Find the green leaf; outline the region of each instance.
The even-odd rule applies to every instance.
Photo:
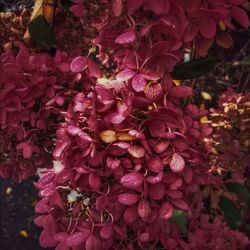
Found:
[[[250,195],[250,193],[248,187],[244,185],[245,184],[230,182],[232,183],[226,183],[226,186],[229,191],[243,197],[249,197]]]
[[[223,196],[221,196],[219,201],[219,205],[224,215],[226,221],[229,226],[233,229],[239,228],[241,225],[242,221],[242,217],[240,211],[236,205],[235,206],[234,202],[227,198]]]
[[[245,65],[250,65],[250,55],[249,55],[246,57],[241,61],[240,60],[240,64]]]
[[[62,6],[65,11],[69,11],[71,7],[73,4],[70,0],[61,0],[61,2],[60,2]]]
[[[179,210],[175,210],[173,216],[171,217],[171,221],[177,225],[182,233],[185,234],[187,233],[187,226],[188,220],[186,215],[183,211]]]
[[[173,71],[172,74],[173,79],[182,80],[197,78],[207,73],[213,69],[217,61],[216,60],[214,56],[210,55],[209,56],[195,60],[186,63],[182,63],[175,66]]]
[[[33,40],[37,43],[43,47],[47,49],[54,47],[56,44],[56,40],[53,32],[49,24],[45,18],[41,15],[38,16],[32,20],[28,27],[29,32],[32,40]]]

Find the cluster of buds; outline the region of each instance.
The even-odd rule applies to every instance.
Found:
[[[246,174],[250,167],[249,163],[250,159],[249,155],[250,147],[250,97],[249,93],[243,94],[237,93],[230,89],[220,95],[217,109],[211,109],[210,118],[211,124],[214,129],[214,132],[212,138],[207,139],[211,145],[211,170],[219,174],[226,173],[230,173],[232,177],[240,175],[244,179]]]

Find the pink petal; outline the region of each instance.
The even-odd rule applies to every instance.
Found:
[[[133,14],[134,11],[138,9],[142,6],[144,0],[127,0],[127,6],[129,14]]]
[[[249,26],[249,20],[248,16],[244,10],[240,8],[236,7],[233,7],[232,10],[232,14],[235,20],[239,23],[245,28],[248,28]]]
[[[131,31],[128,31],[119,35],[115,40],[115,43],[122,44],[126,44],[134,42],[136,38],[136,35],[134,31],[133,30],[129,30]]]
[[[193,93],[193,89],[191,87],[187,86],[175,86],[177,87],[173,87],[169,92],[170,95],[177,98],[185,98],[191,96]]]
[[[166,128],[166,127],[163,121],[157,120],[155,120],[151,122],[149,128],[150,134],[154,137],[161,137],[164,132],[165,132]]]
[[[162,161],[159,157],[153,157],[149,159],[148,162],[147,166],[149,170],[150,170],[155,173],[158,173],[162,171],[164,167]]]
[[[101,73],[97,65],[93,60],[88,58],[87,62],[88,64],[88,69],[90,74],[89,75],[93,77],[99,78],[101,75]]]
[[[135,222],[138,219],[139,215],[138,217],[137,207],[130,207],[126,209],[123,215],[124,217],[124,221],[129,225],[130,225]]]
[[[166,186],[162,183],[155,183],[157,184],[150,185],[149,192],[149,196],[154,200],[160,200],[164,197],[166,188],[164,187]]]
[[[162,89],[161,84],[157,83],[152,83],[150,84],[146,87],[146,88],[144,92],[145,92],[145,94],[146,98],[150,101],[154,101],[158,99],[161,95],[162,93]]]
[[[148,201],[143,199],[143,200],[140,201],[138,205],[138,213],[141,218],[148,218],[151,212],[151,209]]]
[[[117,15],[117,17],[121,15],[123,6],[122,1],[123,0],[113,0],[113,10],[116,17]]]
[[[174,153],[172,159],[170,163],[170,167],[172,171],[176,173],[180,172],[184,169],[185,165],[185,162],[182,156],[176,153]]]
[[[211,19],[213,18],[207,17],[209,18],[205,18],[199,22],[200,32],[204,37],[208,39],[213,38],[216,34],[216,24],[215,20]]]
[[[172,217],[174,211],[173,207],[170,203],[166,202],[164,202],[161,206],[158,212],[159,213],[159,217],[162,219],[168,219]]]
[[[18,149],[22,149],[23,151],[23,157],[26,159],[30,159],[32,155],[33,151],[32,147],[30,146],[28,142],[24,142],[19,144],[15,147]]]
[[[65,242],[68,245],[66,246],[72,247],[80,245],[80,244],[86,240],[89,235],[90,234],[84,235],[84,233],[82,232],[74,232],[74,233],[68,236]]]
[[[140,186],[142,185],[140,184],[142,184],[144,180],[144,176],[140,173],[136,172],[132,172],[134,173],[130,173],[125,175],[121,178],[121,183],[124,187],[131,188],[136,188]]]
[[[146,81],[142,75],[138,74],[137,75],[133,77],[132,84],[133,89],[137,92],[141,92],[145,90],[146,85]]]
[[[123,193],[125,194],[121,194],[118,196],[118,200],[121,204],[128,205],[132,205],[134,204],[139,200],[140,196],[135,194],[127,193]]]
[[[189,206],[188,205],[184,200],[180,199],[171,199],[171,202],[177,207],[184,210],[187,210]]]
[[[100,236],[105,239],[111,238],[114,232],[113,225],[111,224],[107,224],[105,225],[104,225],[100,231]]]
[[[86,57],[80,56],[75,58],[74,58],[72,62],[71,63],[70,68],[72,72],[77,73],[84,71],[87,67],[87,61],[88,61]]]
[[[96,191],[96,190],[100,190],[101,186],[101,182],[100,177],[95,174],[91,173],[89,176],[89,184],[92,189]]]
[[[126,81],[130,79],[136,74],[133,70],[127,69],[126,69],[122,71],[117,74],[116,79],[119,81]]]

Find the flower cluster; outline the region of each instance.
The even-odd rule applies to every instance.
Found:
[[[68,107],[64,122],[57,132],[56,144],[53,154],[55,160],[56,170],[51,170],[42,177],[37,185],[42,199],[36,206],[36,212],[44,214],[38,217],[38,225],[44,228],[40,239],[43,246],[50,247],[57,245],[61,247],[75,247],[90,249],[91,245],[98,249],[109,249],[122,243],[125,249],[131,245],[149,248],[159,241],[164,246],[168,236],[164,232],[168,219],[172,216],[174,209],[189,210],[188,198],[189,194],[196,191],[199,185],[206,180],[208,171],[203,146],[203,138],[210,134],[210,129],[206,124],[202,124],[198,121],[205,113],[192,104],[187,105],[183,110],[178,105],[181,98],[186,98],[192,94],[192,88],[185,86],[176,86],[171,82],[145,82],[145,84],[134,84],[130,81],[131,85],[114,88],[106,88],[99,84],[90,88],[88,92],[79,92],[73,99]],[[74,60],[71,65],[73,70]]]
[[[51,151],[53,144],[53,135],[60,120],[60,113],[65,101],[63,92],[66,88],[70,93],[70,83],[74,82],[75,75],[69,71],[69,60],[66,54],[58,51],[55,59],[46,54],[30,54],[25,47],[22,47],[16,57],[12,51],[8,51],[0,55],[0,76],[1,74],[0,83],[0,145],[1,152],[0,159],[0,173],[2,177],[6,178],[10,176],[19,182],[35,174],[38,167],[47,167],[52,166],[51,155]]]
[[[230,88],[226,92],[222,93],[219,100],[217,109],[211,109],[210,118],[212,127],[214,128],[214,132],[212,138],[208,139],[211,145],[212,151],[211,160],[212,166],[212,170],[218,174],[227,173],[231,174],[234,181],[238,179],[244,180],[250,167],[250,159],[249,155],[250,147],[250,142],[249,138],[250,134],[250,123],[249,119],[250,113],[250,93],[243,94],[237,93]]]

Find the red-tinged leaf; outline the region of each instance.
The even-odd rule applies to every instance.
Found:
[[[174,153],[172,159],[170,163],[170,168],[173,172],[177,173],[182,171],[183,170],[185,166],[185,162],[182,156],[176,153]]]
[[[191,87],[187,86],[176,86],[172,88],[169,92],[170,95],[176,98],[185,98],[191,96],[193,92],[193,89]]]
[[[179,208],[183,210],[187,210],[189,206],[188,205],[183,199],[171,199],[172,204]]]
[[[148,162],[147,166],[149,170],[150,170],[155,173],[158,173],[162,171],[164,167],[162,161],[159,157],[153,157],[149,159]]]
[[[88,58],[87,62],[88,64],[88,68],[90,76],[98,78],[101,76],[101,73],[97,65],[92,59]]]
[[[132,205],[139,201],[140,196],[135,194],[127,193],[123,193],[125,194],[120,194],[118,197],[118,201],[122,204],[127,205],[129,205],[127,206]]]
[[[159,209],[158,214],[159,212],[159,217],[162,219],[168,219],[172,217],[174,211],[173,207],[170,203],[166,202],[164,202]]]
[[[140,158],[144,157],[145,153],[145,149],[139,146],[135,145],[132,146],[128,148],[128,152],[135,158]]]
[[[232,14],[235,20],[239,23],[245,28],[248,28],[249,26],[249,20],[248,16],[244,10],[238,7],[235,7],[235,5],[232,9]]]
[[[136,38],[136,35],[134,31],[133,30],[129,30],[131,31],[128,31],[119,35],[115,40],[115,43],[122,44],[126,44],[134,42]]]
[[[116,17],[117,15],[117,17],[121,15],[123,7],[123,5],[122,0],[113,0],[113,10]]]
[[[146,85],[146,81],[144,77],[142,75],[138,74],[137,75],[133,77],[132,81],[132,85],[133,89],[137,92],[141,92],[145,90]]]
[[[111,238],[112,237],[114,233],[114,229],[112,224],[108,224],[104,225],[100,231],[100,236],[105,239]]]
[[[67,237],[66,241],[64,242],[68,245],[66,246],[72,247],[80,245],[82,243],[87,240],[88,235],[84,235],[83,232],[75,232],[73,233]]]
[[[87,65],[87,61],[88,61],[86,57],[82,56],[77,56],[79,57],[74,58],[72,62],[71,63],[70,68],[72,72],[77,73],[84,71],[87,67],[88,63]]]
[[[124,217],[125,222],[129,225],[130,225],[136,221],[139,217],[137,210],[137,207],[130,207],[126,209],[123,215]]]
[[[148,84],[148,85],[144,91],[146,98],[150,101],[154,101],[158,99],[162,94],[162,88],[160,83],[152,83]]]
[[[136,74],[133,70],[127,69],[126,69],[122,71],[117,74],[116,79],[119,81],[126,81],[132,78]]]
[[[131,188],[136,188],[142,185],[142,184],[144,180],[144,176],[140,173],[136,172],[132,172],[134,173],[130,173],[125,175],[121,178],[121,183],[124,187]]]
[[[151,209],[148,201],[143,199],[142,201],[141,199],[138,205],[138,213],[141,218],[147,218],[149,217],[151,213]]]

